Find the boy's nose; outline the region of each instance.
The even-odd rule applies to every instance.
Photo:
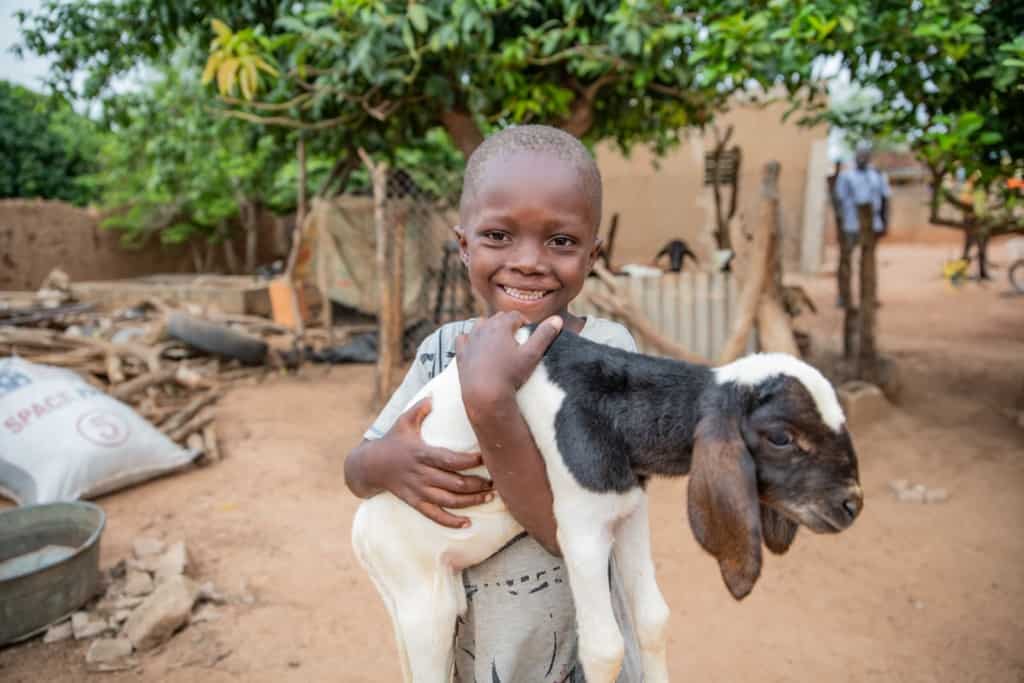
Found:
[[[511,268],[524,273],[532,273],[545,272],[549,269],[544,262],[539,249],[526,245],[522,245],[514,251],[507,265]]]

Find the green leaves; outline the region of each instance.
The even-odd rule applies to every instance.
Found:
[[[408,6],[408,17],[410,22],[418,33],[425,33],[429,26],[429,18],[426,10],[421,4],[413,3]]]

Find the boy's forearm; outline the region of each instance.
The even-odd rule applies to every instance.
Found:
[[[351,451],[345,459],[344,468],[345,482],[350,491],[359,498],[368,498],[381,492],[381,488],[377,487],[371,482],[368,471],[365,465],[368,451],[372,448],[374,440],[365,440]]]
[[[514,394],[467,405],[467,410],[479,443],[482,456],[496,488],[515,519],[550,553],[560,555],[557,539],[557,525],[554,518],[552,496],[543,459],[537,448],[527,425],[515,401]]]

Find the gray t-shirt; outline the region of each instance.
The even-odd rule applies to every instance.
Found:
[[[574,608],[567,573],[561,559],[546,552],[542,546],[524,532],[487,560],[463,572],[468,609],[457,625],[455,649],[455,682],[462,683],[578,683],[585,680],[577,661],[577,639]],[[473,319],[446,324],[430,335],[420,346],[405,379],[365,435],[367,439],[381,438],[390,429],[416,393],[454,358],[456,336],[471,331]],[[624,599],[623,588],[612,561],[609,572],[613,604],[627,648],[618,683],[638,683],[643,680],[639,651]],[[635,341],[623,325],[591,316],[587,318],[580,336],[620,349],[636,351]]]

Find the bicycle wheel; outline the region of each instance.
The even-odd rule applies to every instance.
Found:
[[[1018,293],[1024,294],[1024,259],[1020,259],[1011,264],[1008,270],[1008,276],[1011,284]]]

